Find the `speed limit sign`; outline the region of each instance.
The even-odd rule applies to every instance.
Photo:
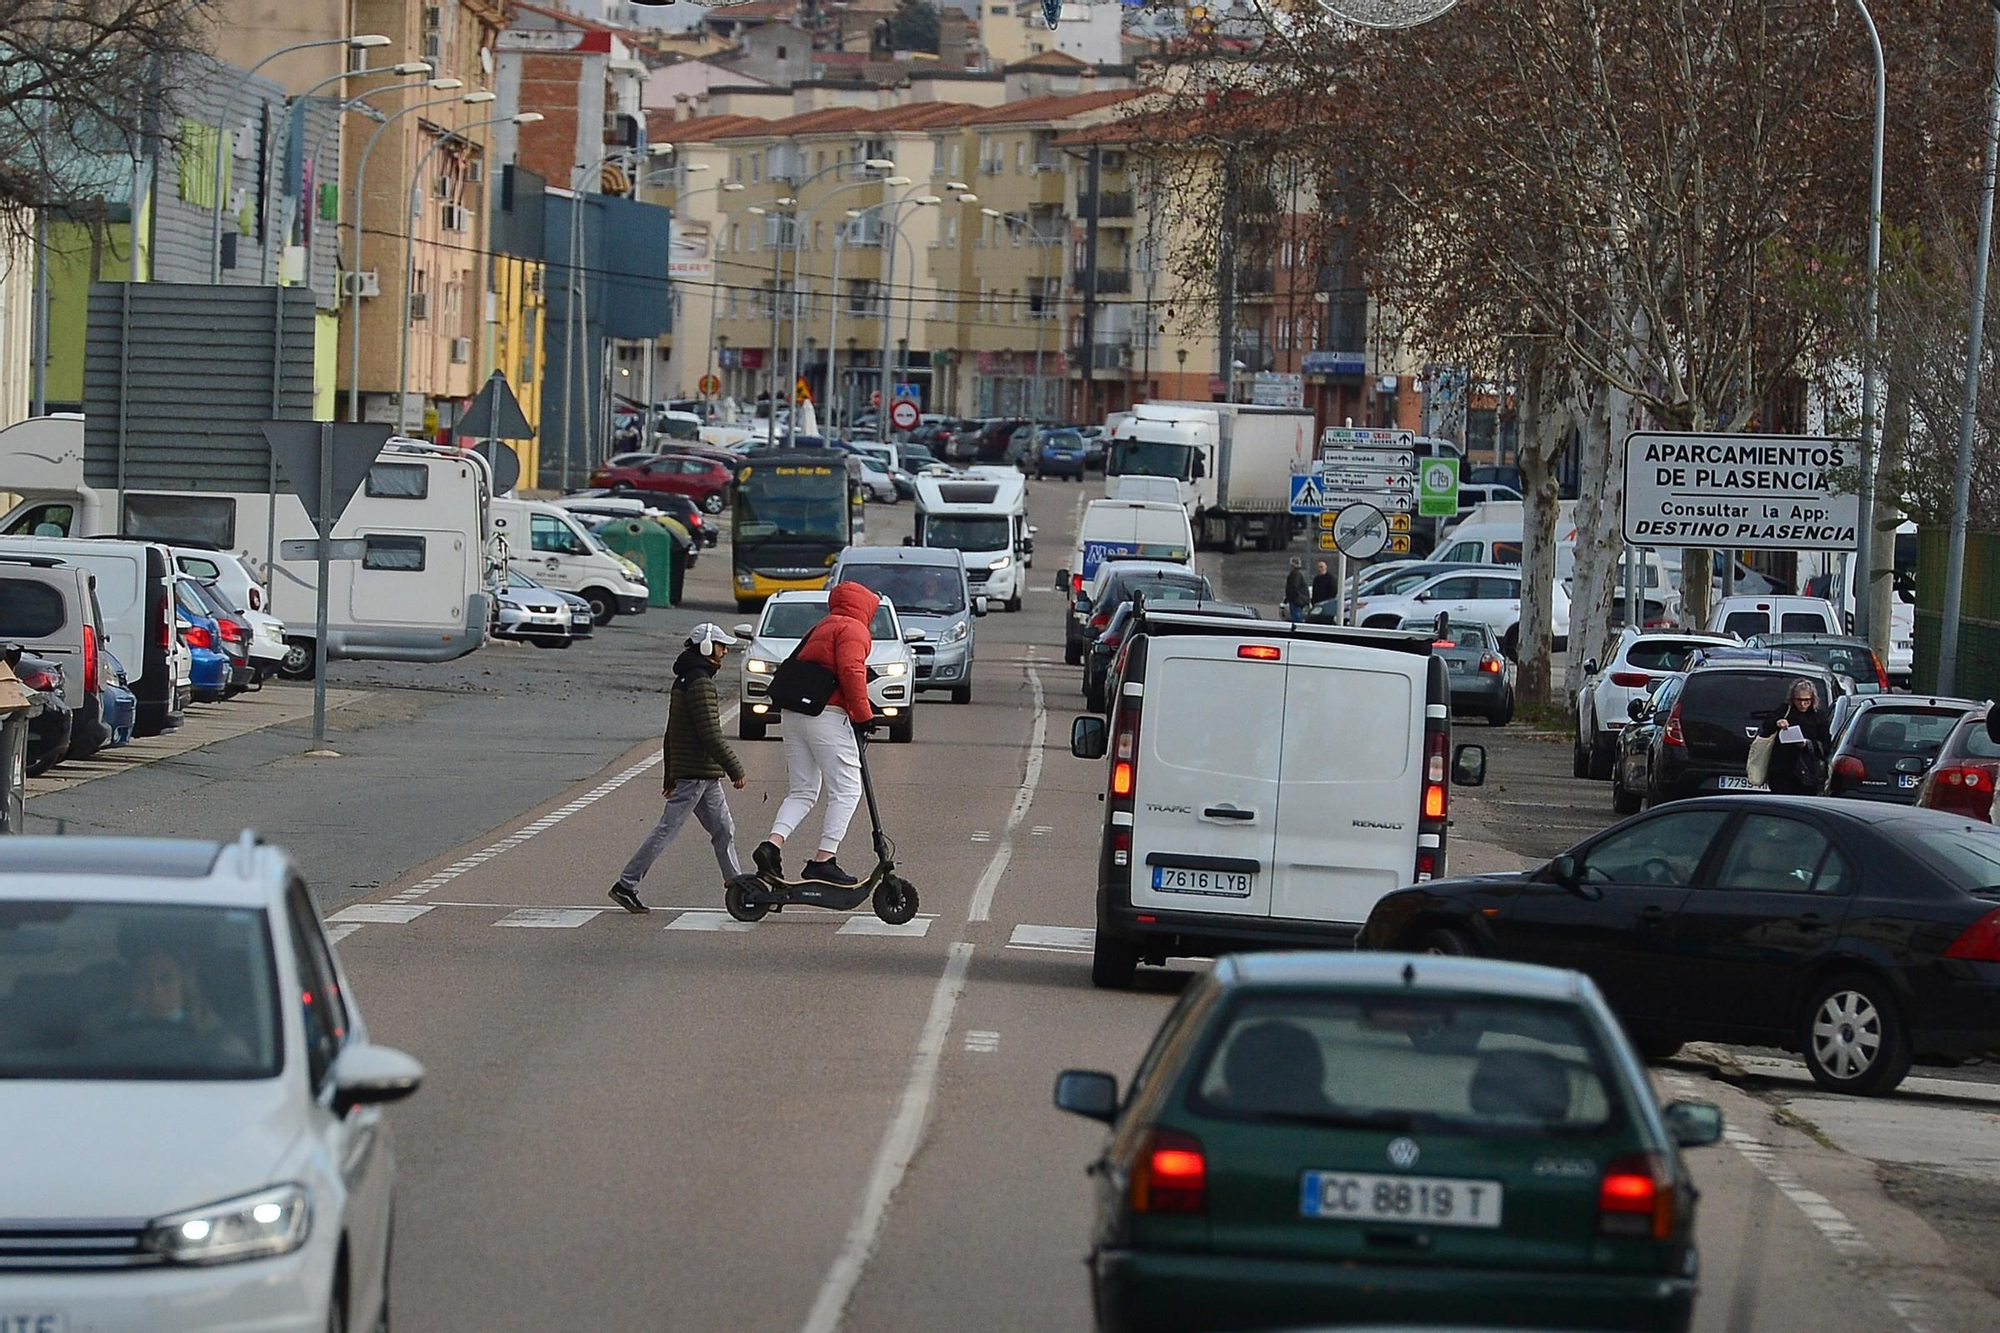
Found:
[[[896,430],[913,430],[920,422],[920,412],[917,404],[906,399],[901,399],[892,404],[890,415],[891,424]]]

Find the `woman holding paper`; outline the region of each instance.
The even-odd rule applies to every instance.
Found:
[[[1824,783],[1830,741],[1827,718],[1818,705],[1817,689],[1811,681],[1802,678],[1791,681],[1786,706],[1762,726],[1759,736],[1772,738],[1765,783],[1773,794],[1817,795]]]

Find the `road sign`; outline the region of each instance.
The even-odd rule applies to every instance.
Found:
[[[697,384],[698,391],[702,396],[711,397],[718,395],[721,391],[722,386],[719,377],[713,374],[706,374],[701,377]]]
[[[1322,489],[1404,491],[1416,489],[1416,473],[1377,468],[1351,467],[1322,463],[1317,473]]]
[[[794,392],[794,403],[809,403],[813,401],[811,390],[807,380],[801,375],[796,381]]]
[[[1783,550],[1855,550],[1861,511],[1856,493],[1837,489],[1833,477],[1854,465],[1859,453],[1855,441],[1822,437],[1635,432],[1627,437],[1623,529],[1627,540],[1645,546]]]
[[[1318,549],[1325,551],[1338,551],[1338,545],[1331,530],[1318,533],[1317,542]],[[1326,518],[1331,519],[1336,516],[1328,514]]]
[[[289,539],[280,542],[280,552],[283,559],[290,561],[317,561],[321,542],[316,539]],[[363,559],[366,549],[366,540],[362,538],[333,539],[328,544],[328,560],[333,561],[354,561]]]
[[[329,528],[336,523],[392,433],[389,425],[369,423],[322,423],[310,421],[270,421],[262,429],[286,478],[292,482],[310,518],[320,522],[323,489],[326,497],[324,521]],[[320,457],[324,441],[328,454],[327,460]]]
[[[1386,549],[1389,554],[1404,555],[1410,554],[1411,549],[1411,537],[1406,533],[1391,532]],[[1392,522],[1399,515],[1389,515]]]
[[[1418,500],[1413,492],[1372,490],[1326,490],[1322,492],[1323,508],[1336,511],[1350,504],[1368,504],[1382,510],[1387,514],[1408,513],[1416,509]]]
[[[1419,515],[1427,517],[1452,517],[1458,513],[1459,473],[1457,459],[1435,458],[1424,461],[1419,474]]]
[[[1319,516],[1318,526],[1321,530],[1329,532],[1334,528],[1338,515],[1332,512],[1322,511]]]
[[[1397,429],[1345,428],[1330,427],[1323,430],[1320,439],[1321,450],[1353,448],[1410,450],[1414,448],[1415,435],[1413,431]]]
[[[1339,510],[1332,535],[1339,550],[1351,559],[1367,559],[1379,553],[1387,543],[1389,532],[1384,513],[1372,504],[1352,504]]]
[[[1359,468],[1378,469],[1407,474],[1414,480],[1416,472],[1416,454],[1409,450],[1381,449],[1357,449],[1341,448],[1322,451],[1319,463],[1321,471],[1330,468]]]
[[[1322,488],[1316,476],[1308,474],[1291,476],[1291,492],[1289,512],[1293,514],[1311,515],[1320,513],[1325,506]]]
[[[890,423],[896,429],[905,431],[914,429],[920,423],[921,415],[916,403],[906,398],[899,398],[892,405],[890,413]]]
[[[914,383],[897,383],[892,386],[894,400],[901,401],[920,402],[920,386]]]
[[[1303,407],[1303,377],[1295,373],[1271,372],[1256,372],[1252,382],[1252,405],[1295,409]]]
[[[1389,527],[1392,534],[1399,533],[1408,533],[1410,529],[1410,516],[1406,513],[1392,513],[1388,515]]]

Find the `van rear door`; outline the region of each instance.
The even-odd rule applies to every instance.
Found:
[[[1417,848],[1428,658],[1303,638],[1289,644],[1279,775],[1281,789],[1271,870],[1270,913],[1273,917],[1361,925],[1381,896],[1410,881]]]
[[[1150,639],[1134,796],[1131,901],[1135,908],[1266,917],[1271,912],[1272,858],[1278,818],[1283,729],[1276,725],[1243,725],[1245,717],[1276,721],[1284,716],[1286,685],[1283,638],[1254,642],[1233,637],[1163,634]],[[1239,651],[1268,646],[1278,659],[1239,656]],[[1228,709],[1203,705],[1222,698],[1232,701]]]

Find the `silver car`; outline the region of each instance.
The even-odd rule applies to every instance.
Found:
[[[972,593],[961,552],[950,548],[924,547],[848,547],[841,553],[830,576],[829,586],[852,580],[893,602],[904,627],[924,630],[925,638],[916,645],[917,690],[949,691],[955,704],[969,703],[972,699],[974,651],[973,620],[987,614],[987,598]]]
[[[573,640],[573,614],[569,603],[561,594],[544,586],[510,566],[507,584],[495,599],[493,632],[494,637],[519,640],[548,648],[568,648]]]

